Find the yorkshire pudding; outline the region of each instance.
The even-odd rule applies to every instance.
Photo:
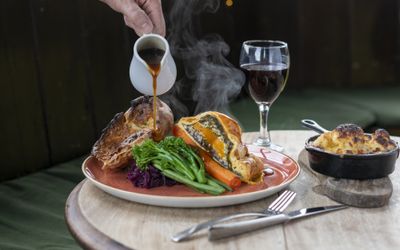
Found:
[[[131,102],[131,107],[125,112],[118,113],[114,117],[103,131],[101,136],[94,145],[91,152],[94,157],[102,163],[102,169],[115,169],[125,166],[131,158],[131,149],[133,145],[137,145],[141,143],[146,139],[151,138],[155,140],[161,140],[171,131],[173,124],[173,115],[171,110],[168,105],[163,102],[159,99],[157,99],[157,131],[153,130],[154,119],[153,118],[153,97],[141,96]]]

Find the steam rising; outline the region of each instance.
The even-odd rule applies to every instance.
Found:
[[[227,109],[228,103],[239,94],[245,80],[244,74],[240,70],[235,68],[225,57],[230,51],[229,47],[218,34],[209,34],[201,38],[196,38],[193,21],[194,18],[204,11],[215,13],[218,9],[220,4],[220,0],[175,0],[171,10],[168,16],[168,21],[169,34],[168,39],[173,57],[177,60],[181,61],[185,73],[183,77],[176,82],[172,90],[163,98],[173,109],[177,117],[191,115],[191,113],[197,114],[204,111],[210,110],[214,110],[227,113]],[[193,101],[193,107],[189,108],[183,105],[181,101]]]

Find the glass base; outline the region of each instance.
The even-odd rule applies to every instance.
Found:
[[[264,138],[259,138],[252,144],[259,146],[266,147],[278,152],[283,152],[284,150],[284,148],[282,146],[271,143],[270,140],[268,140]]]

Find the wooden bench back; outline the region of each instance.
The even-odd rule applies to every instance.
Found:
[[[97,0],[42,0],[20,1],[6,0],[1,2],[0,19],[0,116],[1,150],[0,180],[7,179],[43,168],[89,152],[91,145],[99,135],[101,130],[116,113],[125,110],[129,105],[129,101],[138,95],[130,85],[128,70],[133,43],[136,38],[131,30],[125,27],[122,16]],[[375,85],[380,87],[400,81],[400,51],[399,0],[349,1],[328,0],[324,1],[313,0],[301,1],[286,0],[278,1],[233,0],[233,6],[228,8],[222,0],[218,12],[214,14],[206,13],[193,17],[198,38],[213,32],[221,35],[231,48],[228,59],[237,67],[241,42],[250,39],[277,39],[288,41],[292,58],[291,71],[287,88],[301,88],[311,86],[356,86]],[[174,27],[167,14],[176,1],[163,1],[168,28]],[[211,1],[197,0],[197,5]],[[182,63],[177,71],[182,75]]]
[[[0,64],[1,88],[0,108],[1,124],[1,149],[0,180],[22,175],[87,153],[102,129],[116,113],[126,110],[129,106],[129,101],[138,95],[129,82],[128,69],[131,56],[132,36],[119,15],[100,3],[93,1],[32,1],[31,7],[28,1],[7,1],[2,3],[0,33]]]

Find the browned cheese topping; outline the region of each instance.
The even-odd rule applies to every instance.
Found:
[[[314,141],[312,145],[323,150],[331,153],[340,154],[367,154],[387,152],[392,150],[396,148],[396,144],[390,139],[390,135],[386,130],[382,129],[377,129],[372,135],[365,134],[361,127],[354,124],[341,124],[332,131],[326,132],[322,134]]]

